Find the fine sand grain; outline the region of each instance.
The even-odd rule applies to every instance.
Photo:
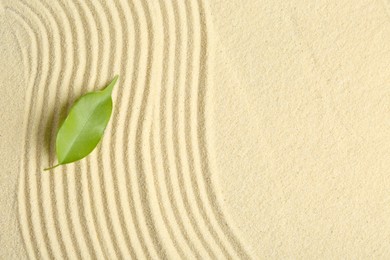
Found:
[[[378,1],[360,0],[340,1],[336,0],[304,1],[246,1],[245,5],[236,1],[222,1],[212,1],[211,11],[217,38],[216,42],[215,108],[216,150],[217,166],[225,208],[235,222],[246,245],[253,249],[253,254],[261,259],[384,259],[390,258],[389,238],[390,234],[390,74],[390,4],[388,0]]]
[[[0,169],[0,208],[1,212],[0,217],[0,259],[23,259],[26,255],[19,230],[18,221],[17,193],[18,187],[18,176],[20,164],[21,148],[23,141],[23,119],[24,111],[25,83],[22,56],[22,52],[27,53],[22,48],[22,41],[24,40],[20,34],[15,34],[12,29],[12,24],[4,14],[4,10],[0,2],[0,57],[1,62],[0,71]]]
[[[24,129],[19,129],[24,141],[21,148],[18,199],[18,215],[21,232],[27,254],[30,258],[47,259],[61,258],[72,259],[108,258],[168,259],[249,258],[248,254],[225,217],[214,186],[215,172],[209,146],[208,127],[209,115],[213,46],[208,8],[202,0],[180,1],[118,1],[4,1],[6,19],[10,21],[13,34],[21,34],[24,39],[3,45],[22,45],[20,65],[26,75]],[[62,119],[75,99],[83,93],[104,86],[115,73],[121,76],[114,95],[114,114],[101,145],[88,158],[78,163],[61,167],[49,172],[42,172],[43,168],[54,164],[55,134]]]
[[[198,0],[0,0],[0,205],[0,259],[346,259],[386,259],[390,257],[390,91],[390,4],[389,0],[249,1]],[[84,160],[46,172],[41,169],[55,164],[55,136],[61,121],[75,100],[86,92],[103,88],[115,74],[121,75],[113,94],[114,112],[102,141],[94,152]]]

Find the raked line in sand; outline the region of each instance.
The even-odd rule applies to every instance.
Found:
[[[67,259],[126,259],[130,256],[139,259],[215,258],[246,259],[250,257],[220,205],[215,179],[212,149],[209,145],[209,109],[212,85],[210,78],[213,47],[207,8],[203,0],[173,1],[158,0],[110,1],[18,1],[5,1],[5,11],[13,20],[15,33],[29,38],[29,46],[22,46],[23,59],[28,79],[25,115],[25,141],[23,151],[18,195],[20,227],[28,255],[32,259],[62,258]],[[47,173],[41,169],[54,163],[55,135],[61,120],[74,100],[83,93],[101,87],[118,72],[120,80],[114,94],[114,113],[102,142],[93,154],[79,163],[62,167]]]

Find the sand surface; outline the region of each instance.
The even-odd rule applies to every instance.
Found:
[[[390,2],[361,0],[282,1],[162,0],[59,1],[39,0],[0,0],[0,153],[1,259],[213,259],[356,259],[385,259],[390,257],[390,119],[389,69],[390,59]],[[42,172],[43,168],[55,164],[55,133],[74,100],[85,92],[102,88],[117,73],[121,77],[113,94],[114,112],[101,144],[89,157],[77,163],[57,168],[51,172]]]

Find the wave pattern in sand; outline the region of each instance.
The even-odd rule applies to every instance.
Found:
[[[183,259],[250,258],[236,237],[217,199],[207,134],[210,81],[210,61],[211,49],[208,11],[203,0],[169,1],[164,0],[102,1],[37,1],[16,1],[10,1],[5,10],[14,21],[16,34],[21,34],[29,40],[23,51],[27,86],[25,122],[25,140],[22,158],[18,199],[21,231],[29,257],[33,259],[129,259]],[[114,113],[102,142],[92,155],[78,163],[61,167],[50,173],[41,172],[43,168],[54,163],[55,135],[61,121],[75,98],[88,91],[103,87],[114,74],[120,74],[120,81],[114,92]]]

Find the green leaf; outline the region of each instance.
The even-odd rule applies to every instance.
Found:
[[[79,98],[75,103],[58,131],[56,141],[56,151],[58,162],[55,166],[44,169],[45,170],[49,170],[59,166],[77,161],[85,157],[93,151],[101,139],[112,113],[112,101],[111,94],[114,86],[118,78],[116,75],[109,85],[101,91],[97,91],[88,93]]]

